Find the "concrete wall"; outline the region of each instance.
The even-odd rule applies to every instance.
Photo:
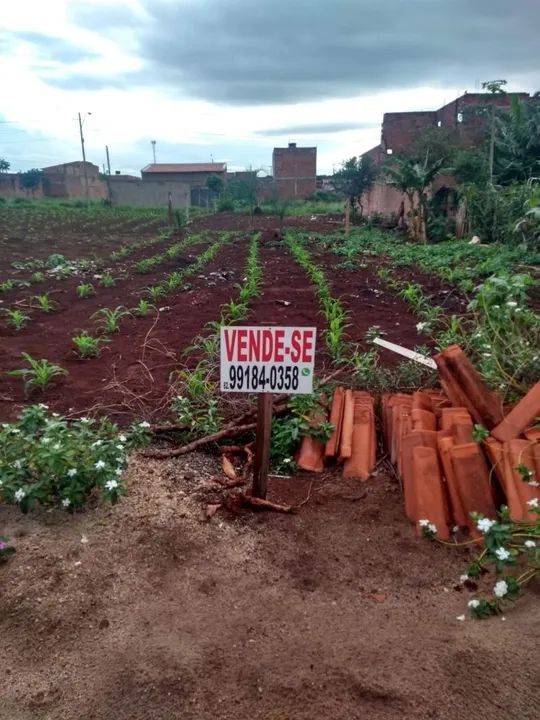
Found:
[[[19,183],[20,173],[0,173],[0,197],[5,198],[16,198],[20,197],[25,198],[41,198],[44,196],[42,183],[33,190],[26,189],[20,186]]]
[[[305,199],[313,194],[316,190],[316,165],[317,151],[316,147],[299,148],[292,144],[285,148],[274,148],[272,160],[273,168],[273,174],[277,195],[283,199]]]
[[[225,171],[216,171],[214,172],[198,172],[164,173],[154,172],[148,173],[142,172],[142,178],[144,182],[150,182],[161,181],[169,183],[184,183],[194,187],[205,187],[208,177],[216,175],[220,177],[225,181]]]
[[[112,176],[109,178],[111,193],[111,200],[114,205],[127,205],[143,207],[163,207],[168,205],[168,198],[170,193],[174,208],[185,208],[191,206],[191,188],[189,184],[171,181],[147,179],[143,180],[132,176]]]
[[[85,162],[79,161],[60,165],[43,168],[43,186],[45,196],[59,198],[86,198]],[[92,163],[86,161],[86,169],[88,181],[88,195],[90,199],[105,199],[108,195],[106,182],[100,177],[99,168]]]

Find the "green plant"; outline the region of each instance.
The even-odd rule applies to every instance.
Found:
[[[357,204],[360,209],[360,217],[362,213],[361,197],[372,187],[376,176],[376,171],[369,159],[361,156],[357,157],[353,157],[343,163],[340,170],[334,173],[332,177],[332,182],[337,192],[342,193],[347,199],[351,210],[353,222],[357,212]]]
[[[99,285],[106,288],[113,287],[116,283],[115,278],[109,273],[104,273],[100,279],[99,281]]]
[[[52,253],[47,259],[46,263],[47,267],[52,268],[57,268],[68,264],[68,260],[64,255],[57,253]]]
[[[155,301],[161,298],[165,293],[165,289],[160,285],[155,286],[150,286],[144,289],[145,291],[150,298]]]
[[[79,298],[84,299],[89,297],[95,293],[94,286],[90,283],[82,283],[77,286],[77,294]]]
[[[151,304],[148,300],[144,299],[140,299],[136,307],[132,308],[130,312],[134,315],[138,317],[146,317],[151,312],[155,312],[157,309],[155,305]]]
[[[22,357],[28,363],[29,367],[10,371],[6,374],[17,377],[21,377],[25,379],[25,396],[28,396],[31,390],[37,389],[43,392],[45,389],[55,377],[68,374],[67,370],[58,365],[51,363],[44,359],[38,360],[32,357],[30,354],[23,352]]]
[[[6,322],[8,326],[13,327],[17,331],[21,330],[28,322],[31,318],[28,316],[23,314],[20,310],[16,309],[5,309],[4,312],[7,318]]]
[[[43,272],[39,271],[37,271],[32,274],[30,278],[30,282],[33,284],[41,282],[45,279],[45,276]]]
[[[94,337],[85,332],[72,338],[74,344],[77,352],[81,358],[85,358],[98,356],[101,350],[102,346],[111,341],[107,338],[101,337]]]
[[[58,304],[54,301],[49,298],[49,293],[44,293],[44,294],[32,296],[32,300],[36,302],[38,309],[39,309],[46,313],[52,312]]]
[[[98,319],[101,323],[101,331],[110,334],[118,332],[120,327],[120,321],[125,317],[130,315],[130,313],[124,306],[117,306],[115,309],[103,308],[99,310],[91,316],[91,319]]]
[[[120,434],[118,428],[105,418],[96,421],[85,418],[71,423],[59,415],[49,416],[45,405],[40,404],[25,409],[14,423],[1,425],[0,430],[0,494],[4,500],[18,505],[22,512],[27,512],[37,505],[58,507],[69,512],[82,508],[94,489],[99,489],[101,496],[115,504],[124,493],[123,476],[129,450],[147,442],[146,423],[138,424]]]
[[[9,279],[0,283],[0,294],[3,293],[7,292],[11,290],[15,287],[15,283],[13,280]]]

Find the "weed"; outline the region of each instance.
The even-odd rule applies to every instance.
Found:
[[[30,278],[30,283],[35,284],[44,281],[45,277],[44,273],[39,271],[37,271],[32,274]]]
[[[109,273],[104,273],[106,274],[103,274],[99,281],[99,285],[107,288],[115,286],[116,282],[114,277]]]

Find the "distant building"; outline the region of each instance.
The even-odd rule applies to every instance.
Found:
[[[272,159],[274,186],[279,198],[288,200],[305,199],[314,194],[316,190],[317,180],[316,166],[317,162],[317,147],[297,147],[296,143],[289,143],[287,148],[274,148]]]
[[[66,198],[86,198],[86,180],[88,183],[88,198],[93,199],[103,199],[108,197],[107,186],[100,176],[99,167],[89,162],[76,161],[43,168],[43,193],[45,197]]]
[[[161,183],[171,188],[176,183],[189,186],[191,190],[191,205],[207,205],[211,197],[206,185],[207,180],[210,176],[218,175],[225,183],[227,168],[225,163],[172,163],[168,164],[150,164],[143,168],[141,172],[143,183]]]

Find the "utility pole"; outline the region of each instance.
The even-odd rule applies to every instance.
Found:
[[[153,163],[156,164],[156,140],[151,140],[152,147],[153,153]]]
[[[89,195],[88,176],[86,162],[85,148],[85,144],[83,133],[83,121],[81,117],[81,113],[79,111],[78,116],[80,135],[81,147],[82,151],[83,163],[83,168],[85,183],[85,192],[87,206],[89,203]]]
[[[111,173],[110,160],[108,145],[105,146],[106,152],[107,168],[107,172],[110,177]]]

